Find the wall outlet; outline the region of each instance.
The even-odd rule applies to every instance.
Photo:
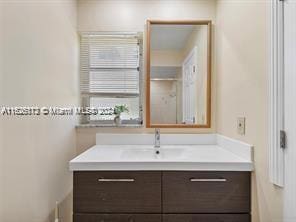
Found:
[[[238,134],[243,135],[245,135],[245,126],[246,118],[244,117],[238,117],[237,120],[237,130]]]

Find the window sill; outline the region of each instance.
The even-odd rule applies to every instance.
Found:
[[[89,123],[91,124],[80,124],[76,125],[76,128],[109,128],[107,127],[112,128],[140,128],[144,126],[140,124],[124,124],[120,125],[112,124],[99,124],[93,123],[95,124]]]

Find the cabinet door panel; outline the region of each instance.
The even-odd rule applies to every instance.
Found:
[[[163,218],[163,222],[250,222],[250,215],[246,214],[199,214],[201,215],[195,214],[183,214],[185,215],[179,214],[171,214],[169,215],[164,215]]]
[[[161,213],[161,172],[94,172],[83,172],[74,172],[74,189],[73,193],[74,203],[74,212],[77,213]]]
[[[163,172],[163,212],[166,213],[240,213],[250,213],[250,176],[249,172],[211,172],[201,171],[199,172]]]
[[[143,214],[139,215],[135,214],[75,214],[73,217],[73,222],[161,222],[161,215],[153,214]]]

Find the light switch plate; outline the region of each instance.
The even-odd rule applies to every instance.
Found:
[[[245,126],[246,118],[244,117],[238,117],[237,120],[237,130],[238,134],[243,135],[245,135]]]

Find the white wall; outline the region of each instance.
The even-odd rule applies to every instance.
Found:
[[[217,52],[216,56],[217,84],[217,129],[218,133],[238,139],[242,140],[254,145],[255,171],[252,180],[252,222],[282,222],[282,192],[269,182],[268,171],[268,148],[267,144],[268,122],[268,78],[268,71],[267,66],[269,57],[267,53],[268,39],[268,1],[257,0],[251,1],[242,1],[220,0],[217,5],[216,46]],[[246,135],[242,136],[238,135],[236,129],[236,117],[246,117]]]
[[[3,104],[7,106],[73,106],[78,104],[78,42],[76,22],[76,1],[65,0],[45,1],[7,1],[0,2],[3,9],[3,23],[1,27],[3,41],[1,43],[3,67],[2,78]],[[31,117],[27,116],[17,117],[6,117],[0,116],[4,128],[2,141],[4,146],[1,169],[5,169],[1,179],[3,187],[3,217],[0,221],[7,222],[53,222],[53,211],[56,199],[61,202],[61,216],[63,222],[71,222],[71,209],[72,175],[68,169],[68,162],[75,154],[75,131],[76,117]]]

